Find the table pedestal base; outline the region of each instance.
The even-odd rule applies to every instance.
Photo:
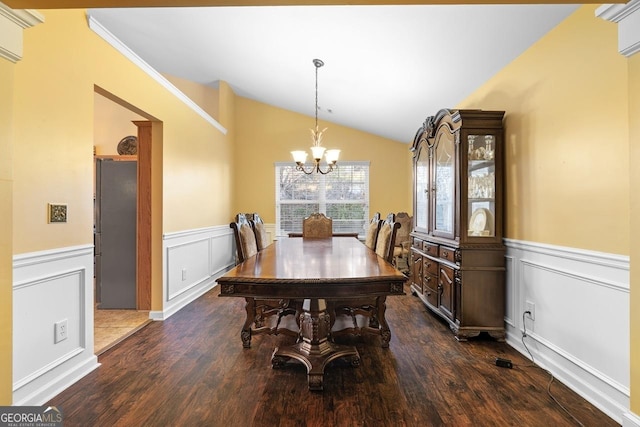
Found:
[[[326,310],[326,302],[322,299],[306,299],[303,304],[303,312],[300,317],[301,333],[302,341],[292,346],[283,348],[276,348],[271,359],[273,368],[282,368],[291,357],[301,362],[306,366],[308,374],[308,385],[310,390],[322,390],[324,369],[328,363],[338,358],[349,356],[351,365],[355,367],[360,365],[360,358],[356,348],[351,346],[333,344],[329,340],[331,325],[330,317]]]

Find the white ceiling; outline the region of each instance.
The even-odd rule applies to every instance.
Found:
[[[237,95],[314,117],[315,69],[311,59],[320,58],[326,63],[318,72],[319,118],[384,137],[408,143],[427,116],[435,114],[439,109],[454,107],[576,9],[578,5],[461,5],[455,6],[420,5],[416,6],[318,6],[90,9],[88,13],[157,71],[215,87],[220,80],[228,82]],[[330,141],[330,128],[325,138]]]

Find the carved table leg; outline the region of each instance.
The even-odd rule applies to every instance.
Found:
[[[255,298],[245,297],[246,303],[245,308],[247,316],[245,322],[241,331],[241,338],[244,348],[251,348],[251,326],[255,319]]]
[[[324,369],[328,363],[338,358],[350,356],[351,366],[358,366],[360,362],[359,355],[355,347],[333,344],[329,340],[331,325],[331,317],[327,311],[325,299],[305,299],[303,305],[303,312],[301,316],[301,329],[302,341],[292,346],[281,348],[276,348],[272,356],[272,367],[277,368],[282,367],[290,357],[301,362],[306,366],[308,374],[308,385],[310,390],[322,390]]]
[[[376,301],[377,311],[377,319],[379,323],[381,338],[381,346],[384,348],[388,348],[391,337],[391,332],[385,317],[386,307],[386,296],[379,296]]]

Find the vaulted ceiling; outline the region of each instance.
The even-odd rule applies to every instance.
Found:
[[[425,118],[440,109],[453,107],[543,36],[575,9],[576,5],[464,5],[450,6],[416,5],[412,6],[331,6],[89,9],[90,15],[158,71],[215,87],[220,80],[227,82],[238,95],[310,116],[314,115],[315,89],[315,68],[311,60],[318,57],[326,63],[318,72],[318,88],[319,118],[402,142],[410,142]]]
[[[343,5],[337,0],[310,1],[296,0],[295,4],[312,3],[334,4],[318,6],[238,6],[263,2],[254,0],[3,0],[5,4],[15,8],[90,7],[87,13],[157,71],[214,87],[221,81],[227,82],[238,95],[313,117],[315,96],[315,68],[311,60],[319,57],[326,65],[318,70],[318,90],[319,118],[401,142],[410,142],[425,118],[440,109],[454,107],[558,24],[579,6],[574,4],[504,4],[482,5],[465,4],[436,5],[431,1],[410,0],[404,5],[387,5],[388,1],[362,0],[350,2],[364,5]],[[178,4],[233,5],[222,7],[112,7],[122,4],[166,6]],[[274,4],[288,4],[290,0],[279,0]]]

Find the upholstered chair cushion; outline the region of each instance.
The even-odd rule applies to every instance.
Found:
[[[410,242],[410,235],[412,228],[412,216],[410,216],[405,212],[401,212],[396,215],[396,222],[400,223],[400,227],[396,234],[395,245],[401,245]]]
[[[263,223],[259,222],[254,223],[256,241],[258,250],[262,250],[269,245],[269,240]]]
[[[376,243],[378,228],[378,223],[374,223],[376,222],[370,224],[367,230],[365,238],[365,244],[368,248],[373,249],[374,249]]]
[[[249,258],[257,253],[257,245],[255,235],[251,227],[247,224],[243,224],[240,228],[239,232],[241,240],[242,248],[246,258]]]
[[[376,253],[380,256],[384,258],[387,256],[392,233],[392,229],[385,224],[379,231],[376,246]]]

